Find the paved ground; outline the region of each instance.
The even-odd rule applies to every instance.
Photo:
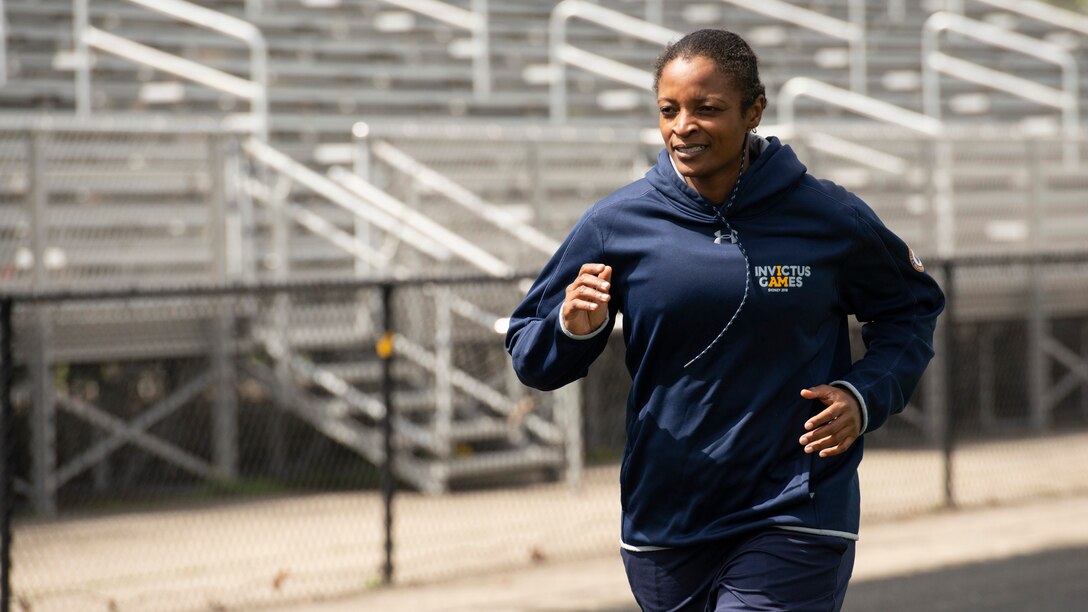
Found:
[[[960,565],[922,573],[858,583],[851,589],[844,612],[914,612],[920,610],[935,612],[1068,612],[1088,609],[1088,545],[1077,548],[1064,548],[1017,556],[1012,558]]]
[[[1031,504],[941,513],[905,520],[863,525],[853,582],[843,612],[915,612],[1072,611],[1085,609],[1088,599],[1088,496],[1042,500]],[[376,590],[353,599],[284,608],[312,612],[345,612],[364,609],[387,612],[473,612],[483,610],[501,612],[590,611],[636,611],[617,553],[609,557],[503,572],[431,585]]]
[[[616,466],[588,470],[583,485],[576,493],[563,483],[431,497],[405,493],[396,502],[397,589],[377,589],[382,548],[380,497],[373,493],[336,493],[100,516],[72,517],[50,522],[20,521],[16,526],[13,577],[16,599],[35,611],[117,611],[296,610],[327,597],[350,598],[330,610],[533,610],[620,609],[631,604],[617,553],[619,507]],[[933,450],[868,452],[862,467],[864,529],[859,550],[858,585],[972,563],[990,562],[1088,544],[1088,535],[1075,531],[1088,525],[1088,482],[1088,434],[970,445],[959,450],[954,468],[959,503],[976,510],[950,515],[933,513],[943,500],[941,455]],[[519,608],[528,599],[536,608]]]

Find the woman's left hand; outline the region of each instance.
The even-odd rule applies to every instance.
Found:
[[[847,451],[853,443],[861,434],[860,428],[862,419],[860,407],[856,398],[847,390],[827,385],[821,385],[801,391],[801,396],[806,399],[818,399],[827,407],[818,414],[809,419],[805,424],[806,433],[799,440],[800,444],[804,445],[806,453],[819,452],[819,457],[828,457],[841,454]]]

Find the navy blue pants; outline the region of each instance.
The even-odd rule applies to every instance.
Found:
[[[620,551],[636,603],[646,612],[711,612],[744,611],[837,612],[842,606],[854,561],[855,542],[840,537],[809,534],[771,528],[721,542],[652,552]]]

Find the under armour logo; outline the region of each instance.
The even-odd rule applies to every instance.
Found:
[[[728,239],[730,243],[735,244],[737,243],[737,239],[735,231],[730,231],[728,235],[723,234],[722,230],[717,230],[715,233],[715,237],[714,244],[722,244],[724,239]]]

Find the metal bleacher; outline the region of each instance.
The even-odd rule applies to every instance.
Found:
[[[6,0],[8,81],[0,88],[0,269],[7,287],[73,289],[295,278],[351,278],[377,270],[455,274],[535,269],[590,203],[645,172],[659,147],[650,92],[572,65],[565,70],[567,121],[552,122],[550,96],[555,75],[550,41],[555,2],[487,1],[488,91],[479,88],[470,32],[412,8],[412,2],[267,0],[259,12],[242,0],[200,0],[197,5],[252,22],[265,38],[268,56],[268,141],[254,143],[238,118],[250,111],[248,102],[107,53],[93,53],[89,117],[77,116],[72,0]],[[758,51],[770,104],[761,133],[780,134],[798,150],[812,171],[857,192],[924,256],[953,254],[939,244],[932,170],[937,159],[948,163],[955,255],[1082,249],[1088,232],[1086,163],[1065,158],[1058,110],[947,75],[940,78],[942,137],[922,137],[813,97],[799,97],[788,126],[779,114],[779,93],[788,81],[801,75],[847,91],[853,86],[845,42],[729,1],[661,2],[660,26],[680,33],[702,27],[725,27],[743,34]],[[565,462],[557,409],[530,436],[513,436],[506,419],[522,393],[498,376],[458,390],[457,413],[466,445],[487,438],[476,458],[450,458],[400,474],[420,490],[443,491],[457,479],[520,469],[558,468]],[[923,114],[922,24],[950,3],[865,0],[865,94],[915,114]],[[245,45],[124,0],[92,0],[88,6],[92,26],[241,78],[250,78],[251,56]],[[294,337],[267,349],[290,361],[300,353],[337,355],[373,341],[374,329],[354,327],[353,303],[298,305],[290,315]],[[439,257],[394,234],[401,247],[389,262],[360,265],[375,245],[343,246],[359,237],[357,218],[380,201],[423,218],[404,231],[426,232],[436,222],[448,245],[477,245],[483,253],[461,249]],[[1079,64],[1078,99],[1088,99],[1088,35],[973,0],[961,2],[963,16],[1066,48]],[[573,19],[565,28],[569,45],[647,71],[662,47],[597,23]],[[1058,89],[1063,78],[1056,66],[951,32],[942,38],[942,51]],[[431,325],[404,331],[414,395],[404,403],[418,427],[430,427],[436,365]],[[207,312],[155,336],[153,331],[108,357],[143,359],[200,354]],[[89,312],[55,337],[54,360],[92,362],[103,357],[94,339],[114,335],[118,323]],[[361,389],[373,388],[376,367],[316,358],[296,363],[300,397],[321,400],[314,368]],[[500,318],[518,297],[512,290],[499,306],[467,302],[453,305],[477,319],[459,341],[493,344],[494,332],[482,320]],[[981,289],[977,301],[965,301],[964,315],[981,319],[1013,316],[1025,305]],[[858,7],[855,0],[799,0],[788,3],[847,23]],[[276,217],[268,205],[279,197],[289,205],[286,254],[275,245]],[[602,0],[595,5],[635,19],[645,17],[646,0]],[[1072,310],[1083,296],[1069,294],[1057,302]],[[149,330],[160,315],[151,307],[142,315]],[[455,0],[446,3],[467,12],[479,3]],[[315,215],[331,229],[316,230],[306,217]],[[324,419],[319,410],[302,415],[315,424]],[[1079,160],[1088,160],[1088,147],[1078,139]],[[500,453],[490,467],[480,459],[487,452]],[[254,372],[271,386],[276,373]],[[936,141],[950,147],[938,159]],[[427,453],[443,445],[420,442]]]

